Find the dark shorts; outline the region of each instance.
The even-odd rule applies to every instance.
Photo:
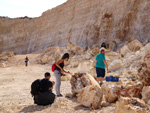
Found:
[[[104,79],[105,75],[105,69],[100,68],[96,67],[97,78],[98,77],[103,77]]]

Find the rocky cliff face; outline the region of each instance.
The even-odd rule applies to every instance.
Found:
[[[115,47],[119,47],[128,42],[134,39],[139,39],[142,43],[146,43],[150,41],[150,0],[68,0],[67,2],[51,10],[44,12],[41,17],[35,18],[18,18],[14,19],[1,17],[0,20],[0,52],[4,52],[12,51],[18,54],[29,53],[43,50],[51,46],[66,46],[69,41],[73,42],[79,45],[85,46],[89,46],[95,44],[99,44],[102,42],[107,42],[111,44],[115,44]]]

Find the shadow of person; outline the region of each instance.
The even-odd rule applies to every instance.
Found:
[[[27,106],[22,109],[19,113],[29,113],[29,112],[33,113],[37,111],[41,111],[51,106],[51,105],[44,106],[34,105],[29,105],[31,106]]]

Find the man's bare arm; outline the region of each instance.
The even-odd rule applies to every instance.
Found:
[[[108,65],[106,61],[107,60],[103,60],[104,64],[106,65],[107,71],[108,73]]]

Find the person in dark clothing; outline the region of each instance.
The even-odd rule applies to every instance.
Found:
[[[25,66],[27,67],[28,66],[28,62],[29,60],[27,56],[26,55],[25,62]]]
[[[56,63],[56,67],[54,73],[54,75],[56,79],[56,86],[55,86],[57,97],[62,97],[63,96],[60,92],[61,78],[62,75],[64,75],[64,73],[71,73],[68,71],[66,71],[62,68],[64,68],[64,61],[68,61],[69,57],[69,54],[67,53],[65,53],[62,58],[63,59],[61,59]]]
[[[34,103],[40,105],[48,105],[54,103],[55,97],[55,95],[52,91],[53,87],[55,84],[55,82],[53,82],[49,81],[49,80],[51,76],[49,72],[46,72],[45,74],[45,78],[40,81],[40,89],[38,95],[37,94],[34,98]]]
[[[103,46],[106,50],[106,44],[103,42],[101,45],[102,48]]]

